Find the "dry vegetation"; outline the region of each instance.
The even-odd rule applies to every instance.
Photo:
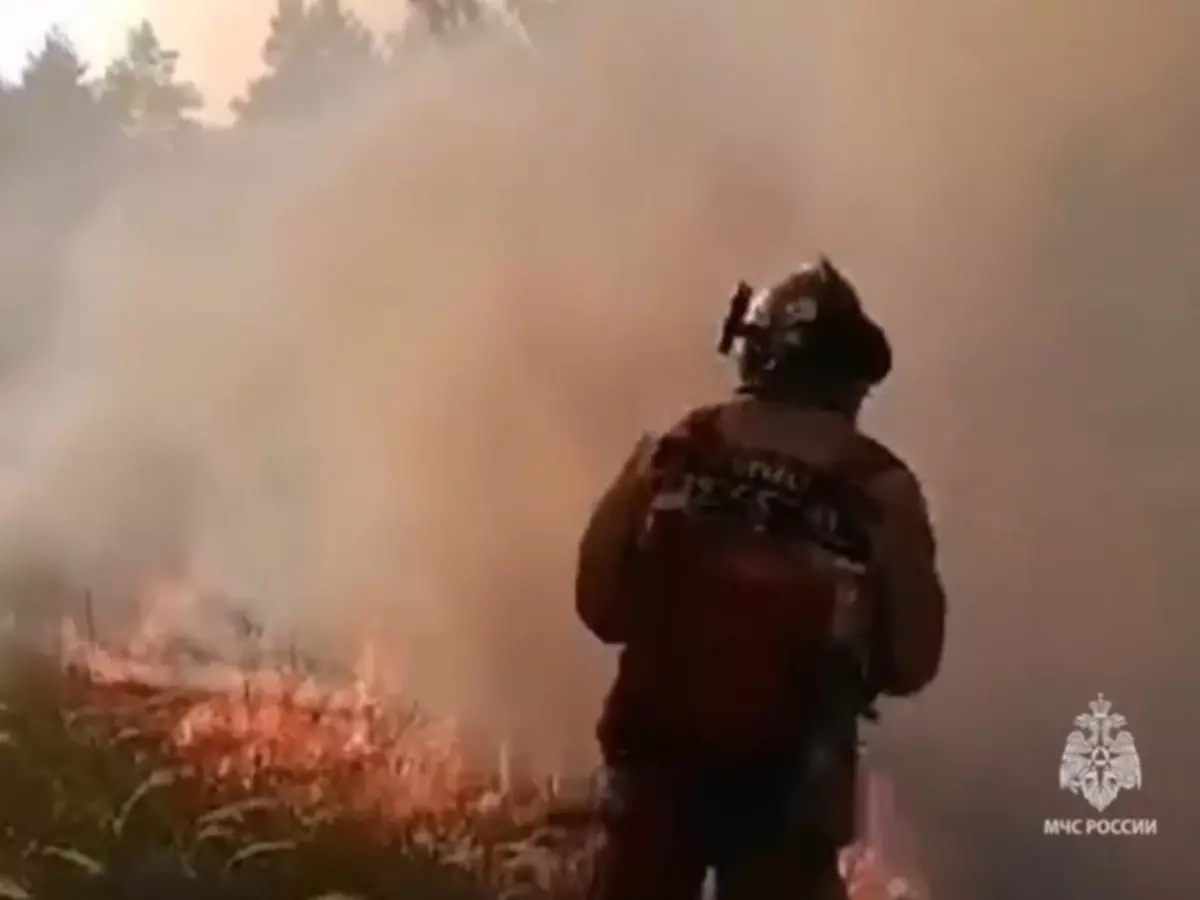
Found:
[[[231,680],[232,669],[209,666],[199,682],[194,664],[171,685],[165,666],[150,666],[69,642],[66,663],[46,654],[27,653],[11,667],[0,714],[0,897],[255,897],[302,898],[326,896],[418,898],[575,897],[584,881],[590,829],[553,816],[553,793],[542,786],[469,775],[452,729],[409,708],[389,707],[368,696],[361,678],[333,688],[285,667]]]
[[[472,754],[453,726],[393,697],[372,676],[370,658],[348,674],[318,671],[291,649],[276,655],[259,646],[234,666],[172,636],[150,615],[118,650],[64,621],[54,652],[6,649],[9,665],[0,712],[0,897],[25,898],[259,898],[403,898],[409,900],[581,899],[597,839],[587,791],[567,799],[559,781],[517,777],[506,755]],[[857,869],[855,900],[894,895],[868,861]]]

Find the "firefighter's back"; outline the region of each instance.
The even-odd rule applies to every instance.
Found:
[[[596,900],[696,900],[707,867],[714,867],[721,900],[767,900],[781,896],[843,900],[846,893],[837,869],[838,850],[853,840],[858,716],[875,693],[912,694],[934,678],[941,656],[945,601],[934,561],[934,539],[919,483],[898,457],[857,431],[861,403],[891,369],[891,348],[881,329],[866,315],[852,286],[824,259],[757,295],[743,284],[733,297],[718,349],[738,358],[741,398],[694,411],[659,441],[640,444],[596,507],[581,539],[575,599],[580,618],[602,642],[623,646],[618,675],[602,718],[599,736],[612,779],[604,812],[607,842],[596,869]]]
[[[743,399],[694,411],[665,437],[653,463],[656,488],[642,541],[643,571],[639,603],[645,606],[637,631],[626,644],[601,733],[614,756],[642,755],[681,763],[723,763],[787,753],[795,746],[829,694],[829,679],[841,674],[839,654],[858,652],[870,618],[865,588],[869,532],[875,512],[871,500],[858,485],[872,473],[901,463],[883,448],[859,434],[846,418],[832,413]]]

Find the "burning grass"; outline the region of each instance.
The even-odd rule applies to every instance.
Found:
[[[406,900],[582,899],[597,838],[583,804],[567,809],[554,782],[516,781],[502,763],[489,772],[464,746],[453,726],[387,694],[371,677],[370,658],[342,679],[302,670],[293,651],[281,662],[256,651],[257,663],[232,665],[172,646],[152,615],[118,651],[65,624],[58,657],[27,653],[12,666],[0,702],[0,897],[231,900],[235,898]],[[856,872],[856,900],[887,896],[884,883],[868,859]]]
[[[360,671],[339,680],[300,671],[296,663],[250,667],[168,654],[164,643],[146,640],[147,626],[119,652],[82,638],[68,622],[61,637],[61,659],[29,653],[11,669],[0,708],[0,897],[143,897],[286,898],[333,896],[467,900],[502,897],[567,898],[579,896],[589,854],[589,830],[548,825],[554,793],[539,784],[516,784],[506,773],[472,774],[454,727],[399,702],[388,702]]]
[[[97,683],[78,671],[54,673],[42,662],[27,662],[0,715],[0,784],[5,785],[0,801],[0,896],[52,897],[151,896],[258,897],[313,897],[332,891],[372,898],[492,898],[496,896],[567,897],[581,873],[572,870],[569,834],[539,824],[544,798],[533,796],[520,803],[485,784],[448,789],[438,760],[406,770],[398,753],[363,750],[336,761],[322,748],[344,738],[353,746],[357,714],[296,706],[261,716],[236,712],[227,698],[127,684]],[[268,738],[257,749],[254,728],[269,721],[293,728],[302,717],[316,738],[301,753]],[[276,701],[266,697],[250,698],[263,711]],[[405,799],[395,787],[412,783],[414,792]],[[234,726],[226,731],[215,726],[226,714]]]

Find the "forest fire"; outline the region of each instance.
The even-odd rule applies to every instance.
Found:
[[[366,646],[352,672],[340,678],[306,670],[294,648],[273,656],[260,647],[246,648],[243,662],[232,662],[180,641],[179,622],[197,601],[198,593],[181,583],[157,583],[148,592],[144,611],[132,633],[119,647],[96,636],[89,611],[87,634],[72,619],[62,621],[59,646],[62,662],[78,693],[78,715],[137,752],[148,753],[203,786],[207,805],[260,794],[265,787],[280,805],[309,820],[330,813],[382,831],[411,828],[414,823],[451,822],[455,832],[501,808],[518,826],[541,833],[531,844],[542,854],[559,854],[558,869],[579,875],[581,849],[593,845],[563,836],[564,832],[595,824],[585,808],[561,816],[565,801],[555,793],[556,780],[515,784],[503,752],[492,771],[478,771],[454,721],[425,716],[379,670],[374,653]],[[869,841],[846,852],[842,866],[855,900],[919,897],[910,879],[897,877],[879,849],[893,820],[886,783],[874,776],[864,785],[868,794]],[[558,828],[558,840],[545,837]]]
[[[369,646],[351,672],[339,679],[304,670],[295,651],[281,661],[254,647],[242,662],[230,662],[198,648],[181,647],[172,626],[193,594],[177,585],[157,586],[133,634],[119,647],[82,633],[72,619],[61,622],[60,657],[82,693],[87,713],[117,725],[126,737],[154,741],[176,761],[209,780],[249,786],[268,779],[294,809],[313,809],[336,802],[342,810],[388,822],[457,809],[479,784],[467,778],[464,754],[454,722],[430,718],[396,700],[379,675]]]

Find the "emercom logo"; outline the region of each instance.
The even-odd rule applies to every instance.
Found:
[[[1141,760],[1125,717],[1113,711],[1111,703],[1100,693],[1089,705],[1090,711],[1074,718],[1075,728],[1067,738],[1059,770],[1059,788],[1081,797],[1099,813],[1103,813],[1122,791],[1140,789],[1143,784]],[[1157,834],[1157,820],[1124,818],[1070,818],[1066,819],[1046,819],[1043,824],[1043,834],[1076,836],[1097,835],[1144,836]]]

